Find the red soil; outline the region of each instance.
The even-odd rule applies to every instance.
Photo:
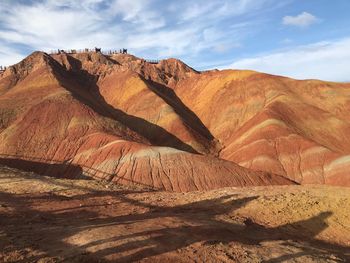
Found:
[[[155,65],[130,55],[120,54],[109,56],[95,53],[48,55],[41,52],[35,52],[20,63],[8,68],[0,77],[0,145],[1,163],[50,175],[71,177],[89,176],[124,184],[140,184],[152,188],[176,191],[209,190],[226,186],[248,186],[302,183],[321,183],[343,185],[350,185],[350,178],[347,172],[350,165],[350,141],[347,135],[350,131],[350,117],[345,113],[350,107],[350,85],[315,81],[299,81],[248,71],[197,72],[180,61],[174,59],[164,60]]]

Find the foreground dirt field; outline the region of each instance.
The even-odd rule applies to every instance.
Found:
[[[0,166],[0,262],[129,262],[133,261],[152,262],[350,262],[350,189],[326,186],[289,186],[242,188],[228,188],[206,192],[178,193],[154,192],[144,189],[121,188],[95,181],[58,179],[41,176]]]

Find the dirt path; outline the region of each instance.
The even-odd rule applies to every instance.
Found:
[[[113,187],[94,181],[80,180],[63,180],[50,178],[0,167],[0,262],[130,262],[134,261],[151,262],[350,262],[350,189],[320,186],[261,187],[240,189],[232,188],[206,192],[180,193],[152,192],[141,189],[132,189]]]

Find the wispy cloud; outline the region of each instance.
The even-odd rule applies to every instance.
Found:
[[[2,47],[0,50],[0,65],[6,66],[4,65],[9,65],[13,64],[13,61],[19,62],[23,57],[23,54],[22,54],[15,49],[10,48],[2,45]]]
[[[300,79],[308,79],[313,78],[334,81],[350,81],[349,68],[350,70],[350,38],[340,39],[341,40],[325,41],[316,43],[287,50],[273,52],[269,54],[264,54],[249,58],[243,59],[226,66],[222,66],[222,68],[245,69],[250,69],[279,75],[283,75]]]
[[[96,46],[108,49],[127,47],[134,54],[148,58],[178,57],[201,69],[224,64],[232,68],[244,68],[301,78],[317,78],[333,80],[350,80],[348,76],[350,38],[325,42],[320,42],[306,46],[296,46],[301,35],[281,35],[280,41],[274,37],[279,34],[272,27],[278,26],[281,9],[294,0],[204,0],[200,1],[192,0],[115,0],[44,0],[36,1],[10,0],[0,0],[0,65],[9,65],[17,62],[32,50],[43,50],[91,48]],[[289,47],[291,49],[274,51],[240,60],[230,65],[228,61],[240,52],[253,52],[260,40],[255,35],[259,30],[273,34],[272,41]],[[298,15],[284,17],[282,23],[289,26],[306,27],[321,20],[307,11]],[[258,47],[266,45],[263,50],[272,48],[266,44],[265,34]]]
[[[307,12],[304,12],[296,16],[285,16],[283,19],[283,24],[286,25],[301,27],[307,27],[320,21],[317,17]]]
[[[193,56],[205,51],[215,53],[221,53],[239,46],[248,28],[252,28],[252,23],[237,22],[238,26],[231,25],[230,19],[248,14],[272,5],[278,0],[204,0],[200,2],[192,0],[184,0],[172,1],[166,4],[160,0],[86,0],[82,1],[68,0],[46,0],[27,2],[12,0],[14,1],[2,1],[0,7],[0,42],[7,47],[13,47],[17,45],[26,45],[34,50],[71,49],[99,46],[105,49],[127,47],[133,52],[141,56],[163,57],[168,56],[180,56],[184,58]],[[4,58],[0,54],[0,64],[4,64]],[[16,63],[19,56],[15,56],[11,63]],[[17,49],[17,53],[22,54],[23,50]],[[7,64],[10,59],[6,59]]]

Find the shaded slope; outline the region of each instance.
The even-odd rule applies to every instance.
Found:
[[[54,58],[64,66],[71,73],[71,77],[64,77],[63,80],[70,79],[79,80],[81,88],[77,89],[84,92],[81,94],[86,96],[86,90],[93,94],[94,99],[98,98],[101,103],[106,105],[108,111],[122,111],[130,116],[138,117],[140,121],[144,120],[154,127],[158,126],[179,139],[190,146],[180,148],[189,151],[192,147],[194,151],[216,155],[219,147],[213,137],[200,120],[190,109],[185,106],[172,90],[166,87],[164,83],[170,82],[163,76],[166,75],[168,79],[180,79],[185,78],[186,74],[198,74],[182,63],[175,60],[169,60],[162,61],[157,65],[151,64],[130,55],[120,54],[109,57],[103,55],[99,53],[68,54],[55,55]],[[150,140],[154,144],[174,147],[179,144],[178,140],[171,144],[169,138],[161,139],[159,135],[161,133],[148,128],[140,128],[145,125],[135,124],[133,129],[140,129]],[[167,69],[163,72],[157,67],[165,68]],[[70,83],[65,86],[69,87],[73,85]],[[129,126],[134,122],[128,122]]]
[[[83,103],[88,105],[96,112],[101,115],[115,120],[130,128],[130,129],[144,138],[150,143],[154,145],[167,146],[194,153],[197,153],[192,147],[183,142],[171,133],[166,130],[162,127],[152,123],[145,119],[132,115],[128,114],[121,109],[109,104],[101,94],[97,82],[100,75],[93,75],[87,70],[83,69],[81,61],[69,56],[67,58],[71,65],[74,65],[73,70],[63,71],[59,77],[60,81],[65,88],[71,92],[73,96]],[[126,87],[130,89],[134,87]]]
[[[155,188],[177,191],[201,190],[227,186],[240,186],[282,184],[293,183],[281,177],[264,173],[255,173],[230,162],[207,156],[201,156],[187,152],[196,152],[177,133],[173,134],[161,126],[126,112],[107,101],[100,91],[100,78],[116,71],[123,75],[118,70],[119,64],[99,54],[92,54],[96,60],[89,69],[81,61],[69,56],[61,56],[62,61],[57,61],[43,53],[34,53],[27,59],[31,60],[46,61],[35,66],[38,68],[22,76],[15,72],[11,73],[17,81],[13,86],[4,86],[6,92],[1,95],[0,100],[5,102],[4,109],[10,108],[11,100],[16,102],[16,107],[23,109],[9,121],[5,121],[0,136],[0,152],[4,157],[2,163],[17,164],[28,170],[28,166],[40,166],[41,173],[75,177],[85,175],[124,184],[140,184]],[[142,83],[144,90],[156,99],[158,93],[148,88],[143,79],[127,71],[127,81],[135,77],[136,81]],[[173,115],[181,125],[174,130],[187,130],[190,138],[195,138],[196,129],[189,131],[175,111]],[[41,83],[41,79],[45,80],[52,79],[54,84]],[[164,99],[158,96],[158,101],[171,107]],[[205,144],[199,141],[198,146],[205,150]],[[133,86],[121,86],[128,89],[132,92]],[[184,109],[180,112],[188,113],[188,109]],[[78,169],[69,169],[70,165]],[[17,102],[16,96],[21,98]]]

